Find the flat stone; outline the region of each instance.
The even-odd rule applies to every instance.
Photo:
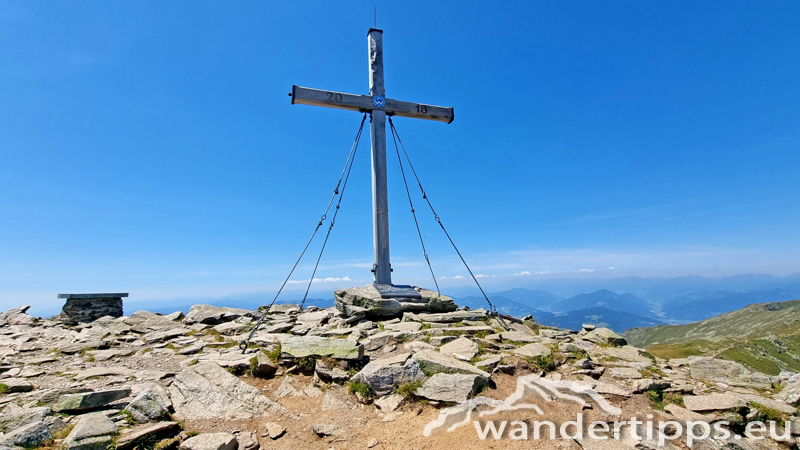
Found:
[[[703,422],[708,422],[711,420],[709,418],[701,414],[691,411],[687,409],[674,404],[667,404],[664,409],[667,412],[671,414],[680,420],[684,421]]]
[[[364,352],[364,346],[356,342],[342,339],[328,338],[312,336],[299,336],[285,339],[281,344],[281,349],[282,353],[295,358],[300,358],[310,356],[314,356],[323,357],[328,356],[336,359],[359,360],[363,358]]]
[[[260,314],[244,309],[224,307],[217,307],[210,305],[201,304],[197,305],[193,305],[186,316],[183,320],[183,324],[191,325],[197,323],[209,325],[216,325],[220,323],[232,321],[240,317],[247,316],[254,318],[260,316]]]
[[[474,335],[478,333],[489,333],[494,331],[492,327],[488,326],[463,326],[461,327],[450,327],[426,330],[427,332],[432,333],[452,334],[457,335]]]
[[[119,349],[97,350],[87,351],[86,353],[92,356],[96,362],[106,361],[113,358],[118,357],[124,357],[133,354],[136,350],[132,348],[126,349]]]
[[[455,336],[433,336],[429,339],[428,343],[436,347],[438,347],[447,343],[453,341],[458,338]]]
[[[514,350],[514,354],[520,356],[533,358],[540,357],[548,357],[552,355],[552,352],[549,348],[542,344],[537,342],[538,343],[532,343],[516,349]]]
[[[755,403],[777,410],[785,414],[790,415],[796,414],[798,410],[792,406],[785,403],[787,402],[767,398],[757,395],[745,393],[730,393],[730,395],[737,396],[748,402]]]
[[[402,331],[411,332],[418,331],[422,328],[422,324],[418,322],[401,322],[399,323],[389,324],[384,326],[385,330],[390,331]]]
[[[427,380],[415,391],[415,395],[431,400],[460,403],[466,401],[469,397],[478,392],[480,388],[484,385],[484,379],[477,375],[437,373]]]
[[[626,379],[642,379],[643,377],[641,373],[637,369],[630,367],[614,367],[610,368],[610,372],[611,376],[615,378]]]
[[[179,448],[181,450],[238,450],[238,445],[237,438],[231,434],[227,433],[208,433],[206,434],[201,434],[190,438],[183,442]]]
[[[95,367],[78,372],[74,377],[74,379],[79,381],[94,377],[111,376],[123,376],[127,377],[133,375],[134,371],[123,367]]]
[[[404,366],[388,365],[384,365],[377,362],[371,362],[364,367],[360,372],[353,376],[352,381],[360,381],[369,384],[374,392],[379,396],[387,395],[393,393],[400,384],[424,379],[425,377],[416,361],[411,360],[406,362]]]
[[[142,338],[146,344],[150,344],[154,343],[167,341],[176,337],[186,335],[192,330],[188,328],[179,327],[181,328],[174,328],[167,330],[159,331],[155,331],[151,333],[145,334]]]
[[[417,361],[423,373],[431,375],[437,373],[458,373],[478,375],[485,379],[489,378],[489,374],[467,363],[446,355],[440,353],[433,350],[422,350],[412,355],[412,360]]]
[[[478,345],[470,339],[462,337],[444,345],[440,349],[441,353],[466,361],[470,361],[479,351]]]
[[[97,349],[105,349],[109,347],[108,342],[99,340],[95,341],[90,341],[74,343],[62,345],[57,348],[58,351],[65,354],[72,354],[80,352],[84,350]]]
[[[709,395],[684,396],[684,403],[687,410],[694,411],[712,411],[725,410],[747,406],[746,401],[738,397],[727,394],[707,394]]]
[[[502,359],[502,357],[498,355],[493,355],[475,363],[475,365],[478,369],[489,371],[499,364]]]
[[[135,447],[140,441],[157,441],[174,437],[181,431],[180,426],[177,422],[161,422],[136,428],[129,433],[121,435],[117,441],[116,450],[128,450]]]
[[[403,320],[406,321],[431,322],[436,323],[455,323],[465,321],[481,321],[487,317],[487,312],[482,309],[475,309],[477,310],[463,311],[457,311],[438,313],[425,313],[415,314],[409,313],[404,315]]]
[[[115,390],[108,390],[83,393],[70,394],[62,395],[56,404],[52,406],[53,411],[59,412],[64,411],[84,411],[101,407],[118,400],[128,397],[131,393],[131,389],[119,389]]]
[[[214,362],[202,362],[195,365],[187,367],[177,375],[169,388],[169,393],[177,416],[183,420],[206,419],[218,419],[222,420],[258,418],[268,414],[284,413],[283,407],[269,399],[258,389],[245,383],[224,369]]]
[[[500,337],[504,340],[515,342],[531,343],[540,342],[541,338],[535,335],[518,331],[507,331],[500,333]]]
[[[76,425],[65,440],[66,446],[68,450],[105,450],[112,440],[112,435],[116,434],[118,430],[117,425],[103,413],[94,413],[82,415]]]
[[[3,384],[7,386],[7,393],[31,392],[34,388],[33,386],[28,380],[21,378],[8,378],[0,381]]]
[[[273,422],[268,422],[265,424],[269,437],[274,440],[277,439],[283,435],[286,431],[286,427],[280,424]]]

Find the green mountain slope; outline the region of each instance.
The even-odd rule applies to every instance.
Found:
[[[764,373],[776,375],[783,369],[800,372],[800,300],[793,301],[755,304],[749,305],[744,308],[694,323],[682,325],[666,325],[644,328],[633,328],[625,331],[622,336],[633,345],[646,348],[655,355],[664,358],[676,358],[694,355],[709,355],[736,361]]]

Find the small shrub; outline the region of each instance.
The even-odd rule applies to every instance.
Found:
[[[295,363],[299,369],[305,371],[314,369],[316,360],[311,356],[304,357],[295,359]]]
[[[418,381],[414,381],[400,384],[397,389],[397,394],[401,395],[404,398],[409,399],[413,398],[415,391],[422,385],[422,381],[416,380]]]
[[[368,383],[359,381],[354,381],[349,384],[348,389],[350,393],[354,395],[359,394],[365,399],[371,399],[375,397],[375,393],[373,391],[371,387]]]
[[[651,391],[646,391],[646,395],[647,395],[650,401],[651,407],[656,410],[663,411],[665,406],[661,392],[649,390]]]

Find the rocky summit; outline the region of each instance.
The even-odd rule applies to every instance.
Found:
[[[704,449],[791,449],[800,430],[795,404],[800,400],[800,375],[787,371],[768,376],[733,361],[709,357],[663,359],[632,345],[609,329],[588,324],[578,331],[541,326],[531,318],[502,320],[485,310],[460,308],[449,298],[415,287],[418,297],[383,299],[376,289],[359,288],[336,291],[336,306],[327,309],[282,305],[255,311],[195,304],[188,313],[158,314],[142,311],[118,317],[104,316],[88,322],[30,317],[25,306],[0,314],[0,447],[12,449],[61,448],[72,450],[138,449],[256,450],[260,448],[311,449],[487,448],[488,442],[477,436],[468,416],[446,421],[464,404],[494,406],[520,398],[520,389],[531,385],[536,409],[511,409],[497,416],[510,422],[538,418],[562,421],[584,412],[602,420],[647,416],[686,425],[687,421],[725,426],[738,433],[749,422],[771,418],[779,422],[784,438],[724,440],[702,439],[694,445]],[[527,441],[514,440],[506,433],[498,448],[621,449],[687,448],[684,441],[633,440],[630,436],[603,445],[585,438]],[[262,314],[265,320],[244,351],[239,347]],[[438,422],[450,424],[430,434]],[[557,395],[565,386],[572,390],[569,395]],[[573,394],[592,392],[581,400]]]

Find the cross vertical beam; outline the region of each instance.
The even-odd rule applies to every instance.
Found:
[[[386,149],[386,114],[384,110],[375,109],[371,111],[370,125],[372,168],[373,207],[374,265],[374,284],[380,284],[391,285],[390,245],[389,238],[388,195]],[[370,29],[368,35],[370,87],[370,95],[373,99],[377,96],[385,99],[383,59],[382,30]]]

